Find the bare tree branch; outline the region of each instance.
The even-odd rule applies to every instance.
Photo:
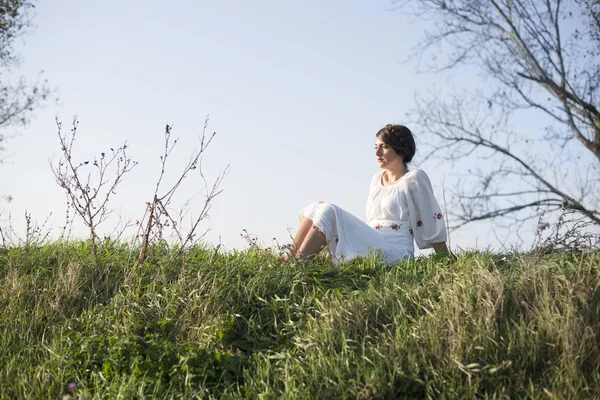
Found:
[[[600,185],[598,177],[581,171],[600,171],[600,115],[597,95],[600,84],[600,6],[593,0],[578,0],[565,2],[558,0],[402,0],[393,2],[401,9],[410,9],[411,15],[434,20],[433,31],[427,32],[413,54],[435,65],[428,70],[436,72],[473,66],[487,76],[486,85],[471,100],[465,101],[466,92],[447,101],[439,94],[426,98],[418,95],[414,121],[422,132],[424,147],[428,149],[425,159],[440,158],[456,163],[469,159],[471,165],[481,163],[479,172],[470,170],[453,192],[454,213],[460,227],[473,221],[490,220],[499,221],[510,220],[512,226],[550,211],[571,210],[593,224],[600,225]],[[527,131],[523,128],[510,126],[510,121],[525,111],[530,118],[544,120],[548,128],[539,132]]]

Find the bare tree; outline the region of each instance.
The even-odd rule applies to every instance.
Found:
[[[560,210],[575,211],[579,219],[600,227],[600,113],[598,103],[598,88],[600,84],[600,7],[596,0],[400,0],[394,4],[411,15],[432,20],[433,32],[427,32],[412,54],[420,57],[420,69],[445,74],[458,73],[474,68],[485,80],[473,94],[461,88],[445,97],[438,93],[431,95],[417,95],[417,105],[413,115],[423,142],[430,147],[428,156],[451,160],[457,164],[469,162],[453,193],[453,216],[457,227],[479,220],[491,220],[514,227],[538,216]],[[542,127],[515,126],[517,118],[533,120]]]
[[[34,110],[45,102],[50,92],[45,80],[39,79],[33,84],[22,77],[11,82],[10,75],[11,69],[18,66],[21,60],[15,53],[13,47],[14,41],[26,33],[32,24],[34,1],[28,0],[0,0],[0,72],[2,79],[0,86],[0,132],[0,150],[3,150],[2,144],[6,138],[5,129],[10,126],[19,125],[26,125],[29,121]]]

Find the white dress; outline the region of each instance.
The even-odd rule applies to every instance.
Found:
[[[414,239],[420,249],[430,248],[432,243],[445,243],[447,239],[445,223],[439,206],[434,196],[431,183],[426,173],[420,170],[408,171],[398,182],[384,187],[381,182],[383,170],[376,174],[372,179],[366,209],[367,223],[337,206],[323,202],[313,202],[299,212],[299,219],[309,218],[325,234],[328,249],[334,262],[347,261],[353,258],[373,254],[380,252],[388,264],[414,257]]]

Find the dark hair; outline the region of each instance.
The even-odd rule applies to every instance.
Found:
[[[416,151],[416,145],[411,131],[406,126],[388,124],[380,130],[376,135],[380,140],[391,147],[399,155],[404,156],[404,163],[405,165],[411,161]]]

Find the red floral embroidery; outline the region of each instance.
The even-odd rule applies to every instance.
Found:
[[[436,215],[435,213],[435,218],[440,219],[442,219],[442,215],[441,213],[437,213]]]
[[[395,230],[396,231],[398,230],[400,226],[397,224],[394,223],[390,225],[391,229]]]
[[[376,224],[375,228],[376,230],[380,230],[381,229],[381,225],[380,224]]]
[[[319,201],[318,204],[323,204],[324,202],[323,201]]]
[[[409,231],[411,235],[413,235],[413,231],[412,228],[409,228]]]
[[[422,227],[423,224],[421,220],[418,220],[417,222],[417,226],[420,227]]]
[[[339,237],[336,236],[335,239],[335,243],[338,244],[339,242]]]

